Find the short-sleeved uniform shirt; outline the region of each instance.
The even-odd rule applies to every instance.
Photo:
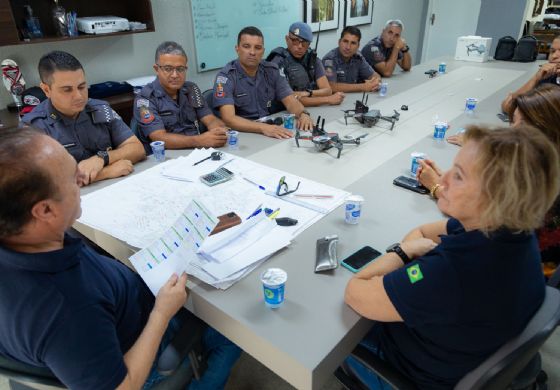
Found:
[[[213,100],[214,108],[218,108],[224,105],[234,105],[237,116],[249,119],[257,119],[269,115],[274,101],[280,101],[293,93],[287,81],[284,77],[280,76],[277,65],[267,61],[260,62],[255,78],[247,75],[240,65],[239,60],[233,60],[220,70],[216,78],[213,91]]]
[[[154,297],[139,276],[118,261],[101,256],[89,248],[81,240],[66,236],[63,249],[48,252],[29,254],[14,252],[0,245],[0,354],[21,362],[42,367],[48,367],[68,388],[89,390],[114,389],[124,380],[128,370],[122,357],[136,341],[146,324],[154,303]]]
[[[282,54],[277,54],[269,61],[278,65],[280,75],[286,78],[292,89],[301,91],[310,88],[315,89],[317,80],[325,75],[325,70],[321,61],[318,57],[315,57],[314,66],[314,79],[310,80],[310,70],[307,65],[308,63],[306,56],[312,55],[308,53],[301,59],[294,58],[286,48],[276,48],[273,53],[277,52]]]
[[[516,234],[503,229],[486,236],[479,230],[466,231],[459,221],[451,218],[447,224],[447,235],[441,237],[441,243],[433,250],[404,267],[384,276],[384,287],[391,301],[405,322],[379,323],[374,326],[381,349],[388,361],[414,381],[422,389],[452,388],[464,375],[479,365],[503,344],[522,331],[544,300],[545,285],[541,267],[537,240],[534,234]]]
[[[360,53],[354,54],[347,63],[342,56],[338,47],[328,52],[323,58],[322,61],[325,69],[325,73],[329,81],[329,82],[355,84],[362,83],[366,80],[370,79],[375,72]]]
[[[385,47],[382,40],[379,35],[370,41],[362,48],[361,52],[363,56],[369,64],[373,67],[378,63],[386,61],[390,56],[392,52],[393,48],[389,48]],[[404,57],[403,52],[399,51],[397,59],[399,62]]]
[[[22,118],[23,122],[43,131],[63,145],[68,152],[79,162],[95,155],[99,151],[105,151],[116,148],[123,142],[134,135],[130,129],[106,101],[94,99],[89,99],[83,111],[79,113],[76,119],[69,118],[59,113],[53,106],[49,98],[42,102]]]
[[[138,131],[141,141],[145,144],[150,142],[149,136],[153,131],[165,129],[169,133],[188,135],[196,135],[200,134],[200,120],[206,116],[212,114],[212,112],[206,103],[198,86],[194,83],[187,81],[178,92],[177,100],[171,98],[165,91],[157,78],[155,80],[144,87],[136,98],[134,104],[134,117],[137,123]]]

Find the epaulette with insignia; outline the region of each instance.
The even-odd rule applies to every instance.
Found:
[[[114,112],[109,105],[100,105],[94,107],[93,111],[91,112],[92,122],[95,124],[110,123],[114,118],[115,120]]]

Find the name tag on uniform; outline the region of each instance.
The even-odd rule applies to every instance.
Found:
[[[239,98],[240,97],[248,96],[248,93],[240,93],[242,94],[238,94],[235,96]]]
[[[173,114],[171,111],[163,111],[158,114],[161,116],[169,116]]]
[[[68,144],[64,144],[63,147],[66,148],[70,148],[76,146],[76,144],[74,143],[70,143]]]

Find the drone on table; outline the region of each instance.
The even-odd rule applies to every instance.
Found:
[[[338,151],[337,158],[341,158],[340,157],[344,144],[360,145],[361,139],[366,137],[368,134],[363,134],[357,137],[348,139],[343,139],[336,133],[329,133],[324,130],[325,119],[323,119],[319,116],[310,136],[302,136],[299,129],[296,129],[295,140],[297,147],[300,148],[299,141],[302,140],[310,140],[318,151],[325,151],[335,147]],[[320,122],[322,126],[318,126]]]
[[[364,126],[370,128],[374,126],[381,120],[383,120],[391,123],[390,130],[393,130],[395,123],[400,119],[400,114],[395,110],[392,116],[382,116],[380,110],[374,109],[370,110],[367,105],[368,95],[364,93],[361,101],[357,100],[354,109],[343,110],[344,114],[345,123],[347,126],[347,118],[352,117]]]
[[[438,71],[434,69],[431,69],[423,73],[429,76],[429,78],[434,78],[438,73]]]

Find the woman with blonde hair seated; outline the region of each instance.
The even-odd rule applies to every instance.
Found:
[[[512,126],[527,125],[532,126],[544,133],[555,146],[560,154],[560,87],[552,84],[544,84],[522,95],[517,96],[511,103],[510,120]],[[550,276],[558,266],[560,262],[560,199],[558,199],[547,214],[543,226],[538,229],[537,233],[545,275]],[[421,161],[421,167],[418,171],[418,179],[424,186],[428,188],[433,196],[437,197],[440,190],[440,183],[441,171],[432,160]],[[461,141],[460,137],[454,141],[460,145]]]
[[[538,243],[533,231],[541,225],[545,214],[556,198],[560,189],[560,161],[556,148],[543,133],[533,128],[519,126],[512,128],[489,129],[482,127],[469,127],[464,136],[464,145],[458,153],[450,170],[443,174],[437,204],[439,209],[450,218],[420,226],[405,236],[401,242],[390,247],[388,252],[352,278],[346,287],[345,300],[358,314],[377,321],[361,344],[384,359],[423,389],[451,389],[463,376],[476,367],[508,340],[520,333],[543,302],[545,289],[544,279],[541,272]],[[386,388],[387,384],[352,358],[347,358],[344,367],[374,389]]]

